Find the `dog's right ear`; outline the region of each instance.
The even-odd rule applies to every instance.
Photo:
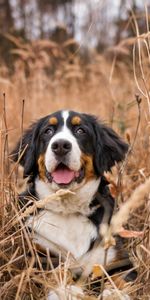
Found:
[[[35,175],[36,167],[36,159],[37,155],[36,146],[38,138],[38,127],[37,123],[34,123],[24,134],[23,136],[17,144],[13,151],[11,152],[11,156],[12,160],[21,164],[24,168],[24,177],[26,177],[32,175],[33,172],[33,170]]]

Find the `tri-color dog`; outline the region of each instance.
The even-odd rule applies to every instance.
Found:
[[[110,128],[99,121],[93,116],[72,111],[58,111],[39,120],[30,127],[25,133],[13,152],[13,159],[17,162],[20,153],[24,150],[20,160],[21,165],[24,167],[24,177],[29,176],[29,186],[25,193],[20,196],[21,201],[26,203],[24,199],[29,195],[33,197],[37,200],[42,199],[52,194],[60,189],[68,189],[74,193],[67,196],[61,201],[52,201],[43,209],[38,212],[36,216],[30,216],[27,221],[28,227],[33,230],[35,242],[48,249],[57,255],[61,251],[70,252],[81,268],[76,270],[86,278],[92,271],[94,264],[104,264],[104,260],[105,252],[101,243],[102,239],[99,235],[99,228],[106,221],[109,225],[113,212],[114,204],[114,200],[109,191],[108,184],[104,176],[104,171],[110,171],[112,166],[123,160],[128,149],[128,145]],[[125,252],[121,250],[120,242],[115,245],[110,247],[107,254],[107,266],[121,257],[126,256]]]

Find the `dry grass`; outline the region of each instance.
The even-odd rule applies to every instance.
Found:
[[[2,114],[0,144],[1,150],[0,160],[1,170],[0,181],[1,187],[0,220],[1,225],[0,236],[0,271],[1,299],[45,299],[47,291],[51,288],[61,283],[68,284],[71,280],[67,264],[57,270],[43,271],[40,259],[22,219],[18,217],[18,223],[14,222],[19,211],[16,192],[16,177],[14,168],[10,171],[11,167],[8,158],[8,154],[23,130],[35,119],[59,109],[72,109],[94,114],[107,122],[131,144],[132,150],[125,163],[121,172],[115,167],[112,173],[107,175],[111,183],[111,188],[117,199],[119,205],[127,200],[134,190],[150,176],[150,135],[150,102],[149,98],[150,84],[149,69],[150,65],[149,44],[149,38],[147,34],[135,39],[125,42],[120,46],[126,48],[130,51],[129,44],[135,43],[133,54],[133,64],[127,56],[125,64],[123,60],[111,62],[107,52],[105,57],[91,52],[91,62],[83,65],[78,55],[66,52],[66,48],[58,49],[57,45],[40,42],[35,45],[29,45],[23,48],[19,45],[20,52],[16,52],[20,58],[15,62],[13,74],[9,75],[9,70],[3,65],[0,69],[1,112]],[[133,286],[128,288],[133,299],[149,300],[150,290],[150,233],[149,228],[150,200],[147,194],[143,206],[132,213],[127,225],[127,229],[137,231],[143,231],[143,235],[135,238],[133,237],[128,240],[128,247],[137,267],[138,277]],[[134,93],[139,93],[142,100],[138,107]],[[47,264],[51,266],[51,261],[48,256]],[[95,299],[95,296],[89,296],[85,299]],[[38,45],[38,51],[34,52]],[[138,36],[138,28],[136,27]],[[23,107],[23,99],[25,99]],[[115,295],[114,299],[118,299]],[[117,54],[119,49],[118,45]]]

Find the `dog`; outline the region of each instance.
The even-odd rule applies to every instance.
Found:
[[[115,201],[111,195],[104,172],[110,171],[113,166],[123,160],[128,150],[128,145],[109,127],[99,120],[94,116],[88,114],[62,110],[49,115],[40,119],[32,125],[24,134],[12,153],[14,162],[19,160],[24,169],[24,178],[28,177],[29,184],[27,190],[18,197],[23,205],[27,204],[26,200],[29,196],[37,200],[45,198],[62,189],[68,189],[72,192],[62,199],[50,201],[44,209],[38,210],[36,215],[28,217],[26,224],[30,230],[34,233],[34,242],[46,249],[47,248],[56,255],[69,252],[78,264],[78,268],[74,268],[74,276],[86,278],[92,273],[93,266],[96,264],[104,265],[105,257],[105,252],[102,242],[102,237],[99,233],[102,225],[106,224],[109,226],[114,209]],[[107,266],[121,258],[128,258],[127,253],[121,249],[120,242],[117,241],[115,246],[111,246],[107,252]],[[127,259],[128,263],[122,267],[129,268],[133,264]],[[49,300],[55,297],[49,295]]]

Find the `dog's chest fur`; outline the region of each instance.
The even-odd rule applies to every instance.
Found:
[[[87,217],[80,214],[61,215],[61,213],[57,213],[46,210],[40,212],[38,216],[34,217],[30,217],[28,221],[28,225],[30,225],[38,235],[43,237],[49,241],[49,246],[51,242],[52,243],[72,254],[76,258],[80,257],[89,250],[91,242],[96,239],[98,234],[96,226],[90,221]],[[41,241],[38,239],[38,243]]]
[[[73,273],[78,275],[82,273],[82,277],[87,277],[92,271],[93,266],[96,264],[104,264],[105,256],[105,251],[99,240],[99,236],[98,227],[88,217],[78,213],[75,213],[67,215],[63,215],[60,213],[53,212],[49,210],[43,210],[36,216],[31,216],[27,221],[26,225],[33,230],[33,236],[34,242],[45,248],[49,250],[53,253],[65,258],[69,255],[69,265],[72,270],[73,268]],[[115,259],[117,250],[113,247],[109,247],[107,255],[107,263],[109,263]]]
[[[91,208],[90,205],[91,202],[93,197],[97,190],[101,180],[100,178],[96,180],[93,180],[89,181],[86,183],[83,182],[83,184],[81,188],[80,186],[80,190],[75,190],[74,193],[66,195],[66,196],[59,200],[53,200],[48,203],[45,208],[54,212],[64,214],[62,215],[67,215],[75,213],[79,213],[87,216],[88,215],[92,213],[95,209],[95,207]],[[48,197],[49,195],[53,194],[53,192],[48,185],[44,182],[37,178],[35,182],[35,185],[36,193],[39,199],[42,199]]]
[[[80,257],[90,249],[91,243],[97,239],[98,233],[98,229],[93,222],[89,218],[97,208],[101,204],[91,207],[90,206],[91,201],[100,183],[100,179],[96,181],[94,180],[84,184],[80,190],[75,193],[66,195],[62,198],[56,200],[52,200],[46,205],[44,210],[40,211],[37,216],[32,216],[28,219],[27,223],[36,233],[37,242],[44,246],[39,237],[41,236],[49,242],[49,249],[53,250],[51,245],[55,245],[63,249],[67,252],[69,252],[76,258]],[[49,196],[52,192],[46,187],[48,186],[37,178],[35,188],[36,186],[36,193],[40,199]]]
[[[99,228],[100,223],[103,222],[104,213],[104,209],[94,196],[99,184],[101,195],[106,194],[107,189],[105,186],[104,179],[96,181],[97,183],[94,181],[83,186],[83,190],[74,195],[64,196],[67,197],[59,201],[55,200],[46,205],[45,209],[40,211],[37,216],[30,216],[26,224],[34,231],[34,242],[41,245],[42,247],[47,248],[54,253],[64,253],[64,257],[68,253],[70,253],[78,263],[83,268],[87,276],[92,270],[92,266],[97,263],[103,264],[104,262],[105,251],[100,243]],[[46,197],[50,191],[46,191],[43,184],[39,181],[36,181],[36,192],[40,197]],[[116,250],[113,246],[108,252],[108,262],[115,258],[116,254]],[[92,197],[91,201],[88,201],[90,195]],[[39,187],[40,194],[38,191]],[[93,192],[93,187],[94,189],[94,195]],[[43,190],[43,194],[41,194]]]

